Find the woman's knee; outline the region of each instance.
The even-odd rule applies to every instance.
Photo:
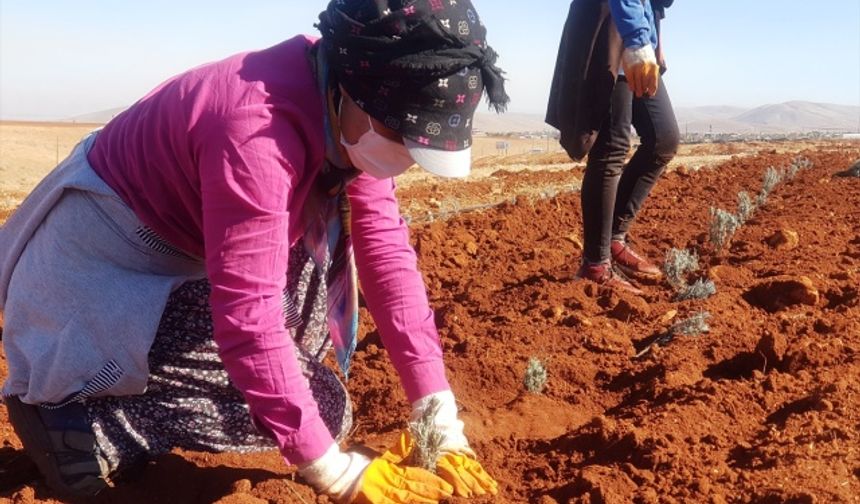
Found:
[[[655,160],[661,165],[665,165],[672,161],[678,151],[680,143],[680,135],[677,128],[666,128],[666,129],[658,131],[650,142],[644,140],[640,148],[650,152]]]
[[[586,166],[587,171],[607,177],[621,176],[630,146],[629,142],[617,141],[611,144],[596,146],[589,154]]]

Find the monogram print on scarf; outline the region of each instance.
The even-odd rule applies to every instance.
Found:
[[[468,36],[471,32],[469,25],[466,21],[460,21],[458,24],[458,30],[460,35],[464,36]]]
[[[426,131],[429,135],[436,136],[440,135],[442,131],[442,127],[440,123],[432,122],[427,125]]]

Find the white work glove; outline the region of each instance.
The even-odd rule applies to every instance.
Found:
[[[435,399],[440,406],[433,420],[435,427],[444,437],[441,447],[441,455],[437,462],[436,473],[453,487],[453,495],[460,497],[467,497],[498,494],[498,483],[488,474],[477,460],[477,456],[470,446],[464,432],[464,423],[459,419],[455,397],[450,390],[429,395],[413,403],[411,421],[414,422],[421,418],[431,402]],[[398,444],[384,456],[394,457],[393,460],[407,458],[414,447],[411,435],[408,431],[401,434]]]
[[[438,402],[440,406],[433,422],[439,432],[445,437],[441,449],[453,453],[464,453],[474,457],[475,453],[470,447],[464,432],[464,424],[458,417],[458,410],[453,392],[449,390],[428,395],[412,403],[412,412],[410,418],[410,423],[416,422],[434,399]]]
[[[658,90],[660,70],[653,47],[649,43],[639,48],[626,48],[622,55],[622,64],[629,88],[638,98],[654,96]]]
[[[381,457],[370,460],[366,456],[353,452],[342,452],[337,445],[333,444],[322,457],[299,467],[299,474],[319,492],[331,496],[335,502],[342,504],[354,503],[359,504],[402,504],[419,503],[432,504],[450,498],[453,494],[453,487],[441,478],[423,469],[399,466],[391,460]]]
[[[362,474],[372,461],[367,457],[361,454],[353,452],[343,452],[335,442],[321,457],[309,463],[299,466],[299,475],[313,487],[318,492],[330,495],[338,502],[350,502],[351,497],[357,493],[358,487]]]

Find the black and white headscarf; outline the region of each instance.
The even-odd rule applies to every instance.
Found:
[[[333,80],[342,85],[364,111],[404,137],[432,148],[453,151],[470,148],[472,140],[471,132],[474,113],[486,90],[490,104],[497,112],[503,111],[509,100],[504,88],[503,72],[496,66],[497,55],[486,42],[486,30],[470,0],[333,0],[321,15],[318,27],[322,34],[321,49],[325,52]]]

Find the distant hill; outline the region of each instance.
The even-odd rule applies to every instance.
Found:
[[[767,105],[751,109],[729,106],[680,107],[675,110],[681,132],[695,133],[751,133],[755,132],[774,133],[821,131],[856,132],[860,126],[860,107],[856,106],[818,103],[799,101],[793,101],[780,104]],[[500,116],[484,112],[478,112],[475,119],[475,127],[486,132],[532,132],[543,131],[549,128],[543,121],[543,114],[505,114]]]
[[[856,106],[795,101],[769,105],[749,109],[727,106],[680,107],[675,110],[681,132],[694,133],[749,133],[756,132],[773,133],[818,131],[858,132],[860,125],[860,107]],[[492,133],[506,132],[510,133],[547,131],[553,129],[545,124],[543,114],[510,113],[499,115],[484,111],[476,113],[474,127],[480,131]],[[124,110],[124,106],[69,118],[65,122],[105,123]]]
[[[765,105],[739,115],[734,120],[762,128],[771,128],[811,130],[826,130],[855,131],[860,123],[860,107],[855,107],[831,104],[792,101],[776,105]]]
[[[744,133],[755,132],[774,133],[820,131],[855,132],[860,126],[860,107],[856,106],[816,103],[801,101],[793,101],[784,103],[767,105],[748,110],[738,109],[730,107],[707,107],[679,108],[676,113],[681,130],[693,133],[703,133],[711,131],[718,133]]]
[[[91,113],[75,116],[63,120],[60,122],[94,123],[92,124],[105,124],[118,114],[124,111],[128,107],[117,107],[119,108],[114,108]]]

